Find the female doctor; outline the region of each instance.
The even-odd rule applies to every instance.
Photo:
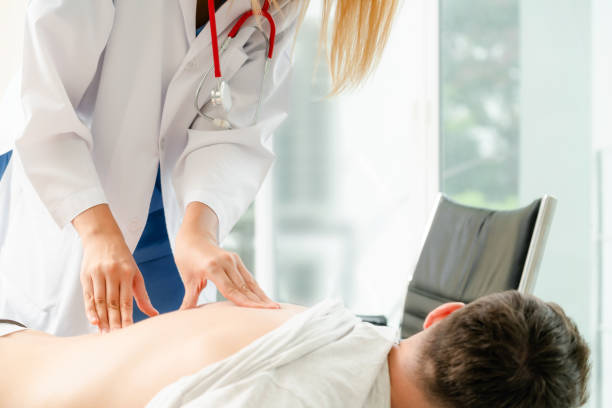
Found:
[[[13,148],[12,158],[0,183],[0,317],[19,321],[32,328],[58,335],[77,335],[98,329],[103,332],[131,325],[133,298],[141,311],[150,316],[157,314],[145,285],[162,287],[160,294],[186,309],[216,299],[216,290],[238,305],[252,307],[279,307],[259,287],[238,256],[219,246],[252,201],[276,156],[266,147],[266,141],[287,115],[291,46],[310,0],[210,0],[30,0],[27,9],[22,67],[7,94],[0,115],[1,121],[12,121],[12,130],[0,135],[0,154]],[[398,0],[325,0],[323,8],[322,45],[331,24],[330,66],[333,83],[332,94],[358,84],[374,69],[386,42]],[[153,231],[153,239],[167,240],[177,268],[176,277],[142,273],[135,259],[138,247],[149,231]],[[161,212],[161,235],[155,236],[153,215]],[[239,19],[251,9],[262,19]],[[224,46],[229,33],[234,38]]]

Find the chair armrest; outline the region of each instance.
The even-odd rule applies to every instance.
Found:
[[[356,315],[356,317],[360,318],[362,321],[370,323],[379,326],[387,326],[388,322],[386,317],[383,315]]]

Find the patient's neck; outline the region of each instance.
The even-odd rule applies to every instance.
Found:
[[[424,337],[424,332],[401,341],[399,345],[394,345],[388,355],[388,360],[391,390],[391,408],[435,408],[427,400],[422,389],[418,375],[421,369],[419,359],[419,350]]]

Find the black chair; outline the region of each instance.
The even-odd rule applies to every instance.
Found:
[[[401,328],[402,339],[421,331],[424,319],[431,310],[444,303],[458,301],[468,303],[487,294],[513,289],[526,293],[531,293],[535,284],[538,268],[541,261],[556,202],[555,198],[547,195],[525,207],[508,211],[501,211],[463,206],[440,194],[406,297]],[[359,316],[365,321],[380,325],[386,325],[386,318],[382,316]]]

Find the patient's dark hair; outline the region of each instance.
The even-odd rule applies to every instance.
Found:
[[[586,389],[589,376],[589,349],[576,327],[559,306],[553,303],[546,303],[533,296],[520,294],[514,290],[484,297],[472,303],[431,327],[423,347],[421,356],[423,371],[420,378],[426,393],[436,405],[452,408],[567,408],[582,406],[588,398]]]

